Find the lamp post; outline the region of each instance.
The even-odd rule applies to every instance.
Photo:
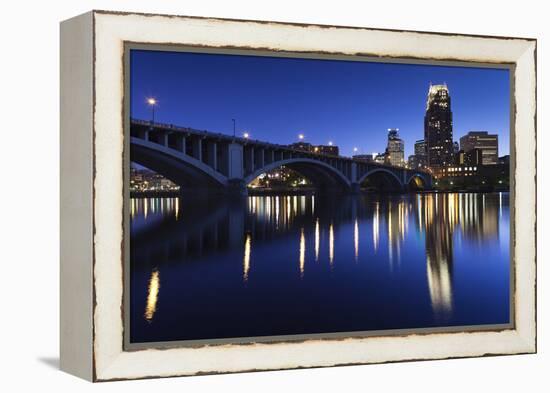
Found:
[[[244,132],[243,135],[244,138],[247,139],[249,138],[250,134],[248,132]]]
[[[233,125],[233,136],[235,139],[236,135],[236,120],[234,119],[232,119]]]
[[[155,107],[157,103],[156,99],[152,97],[151,97],[147,99],[147,104],[151,107],[152,113],[152,118],[151,123],[154,124],[155,118]]]
[[[304,134],[300,133],[298,136],[299,140],[302,141],[304,140]]]

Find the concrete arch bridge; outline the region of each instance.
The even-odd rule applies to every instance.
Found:
[[[333,156],[294,149],[288,146],[170,125],[138,120],[131,120],[129,145],[132,161],[142,165],[164,176],[179,185],[184,189],[218,191],[229,193],[246,194],[248,184],[261,174],[282,166],[286,166],[300,173],[311,181],[319,191],[333,191],[347,193],[358,193],[362,187],[374,188],[380,191],[402,192],[412,189],[430,189],[432,185],[432,176],[427,172],[378,164],[340,156]]]

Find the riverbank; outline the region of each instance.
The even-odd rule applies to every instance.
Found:
[[[290,188],[286,189],[270,188],[248,188],[248,195],[256,196],[259,195],[312,195],[316,193],[315,188],[304,188]]]
[[[401,192],[378,192],[371,190],[361,190],[360,195],[391,194],[429,193],[482,193],[505,192],[509,192],[509,188],[500,187],[498,188],[472,189],[442,189],[420,190]],[[305,195],[315,195],[317,191],[313,188],[276,189],[258,188],[252,188],[248,189],[248,196],[280,195],[282,196]],[[172,198],[182,196],[181,191],[146,191],[144,192],[130,192],[130,198]]]
[[[133,198],[161,198],[176,197],[180,196],[180,191],[142,191],[138,192],[130,192],[130,197]]]

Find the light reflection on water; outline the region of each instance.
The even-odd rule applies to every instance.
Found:
[[[145,309],[144,317],[149,323],[153,319],[156,309],[158,298],[159,291],[160,287],[160,279],[158,270],[153,270],[149,283],[148,287],[147,296],[147,301]]]
[[[241,201],[213,200],[194,202],[177,198],[132,198],[130,205],[131,227],[131,306],[132,340],[137,342],[404,328],[507,323],[509,314],[509,210],[507,193],[483,194],[424,194],[322,198],[314,195],[288,196],[250,196]],[[159,271],[163,271],[163,309],[157,309]],[[325,316],[313,313],[325,308]],[[330,294],[329,305],[321,301]],[[244,309],[248,312],[238,323]]]
[[[244,248],[243,267],[243,280],[245,283],[248,279],[248,276],[250,268],[250,262],[251,242],[251,238],[250,234],[247,234],[246,236]]]
[[[299,256],[300,276],[302,278],[303,278],[305,267],[305,243],[304,228],[301,228],[300,241]]]

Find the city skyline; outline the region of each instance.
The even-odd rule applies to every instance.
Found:
[[[249,132],[250,138],[284,144],[296,143],[302,133],[305,141],[314,144],[326,144],[330,141],[339,146],[342,155],[381,153],[386,149],[388,128],[398,128],[405,145],[405,159],[414,152],[414,142],[423,138],[423,124],[429,84],[446,83],[453,98],[453,134],[455,142],[470,131],[483,130],[498,134],[500,155],[509,155],[509,72],[505,69],[438,66],[264,57],[235,55],[221,55],[133,50],[131,56],[131,117],[151,120],[152,110],[146,99],[155,97],[155,121],[202,129],[231,135],[233,131],[232,118],[236,119],[237,135]]]

